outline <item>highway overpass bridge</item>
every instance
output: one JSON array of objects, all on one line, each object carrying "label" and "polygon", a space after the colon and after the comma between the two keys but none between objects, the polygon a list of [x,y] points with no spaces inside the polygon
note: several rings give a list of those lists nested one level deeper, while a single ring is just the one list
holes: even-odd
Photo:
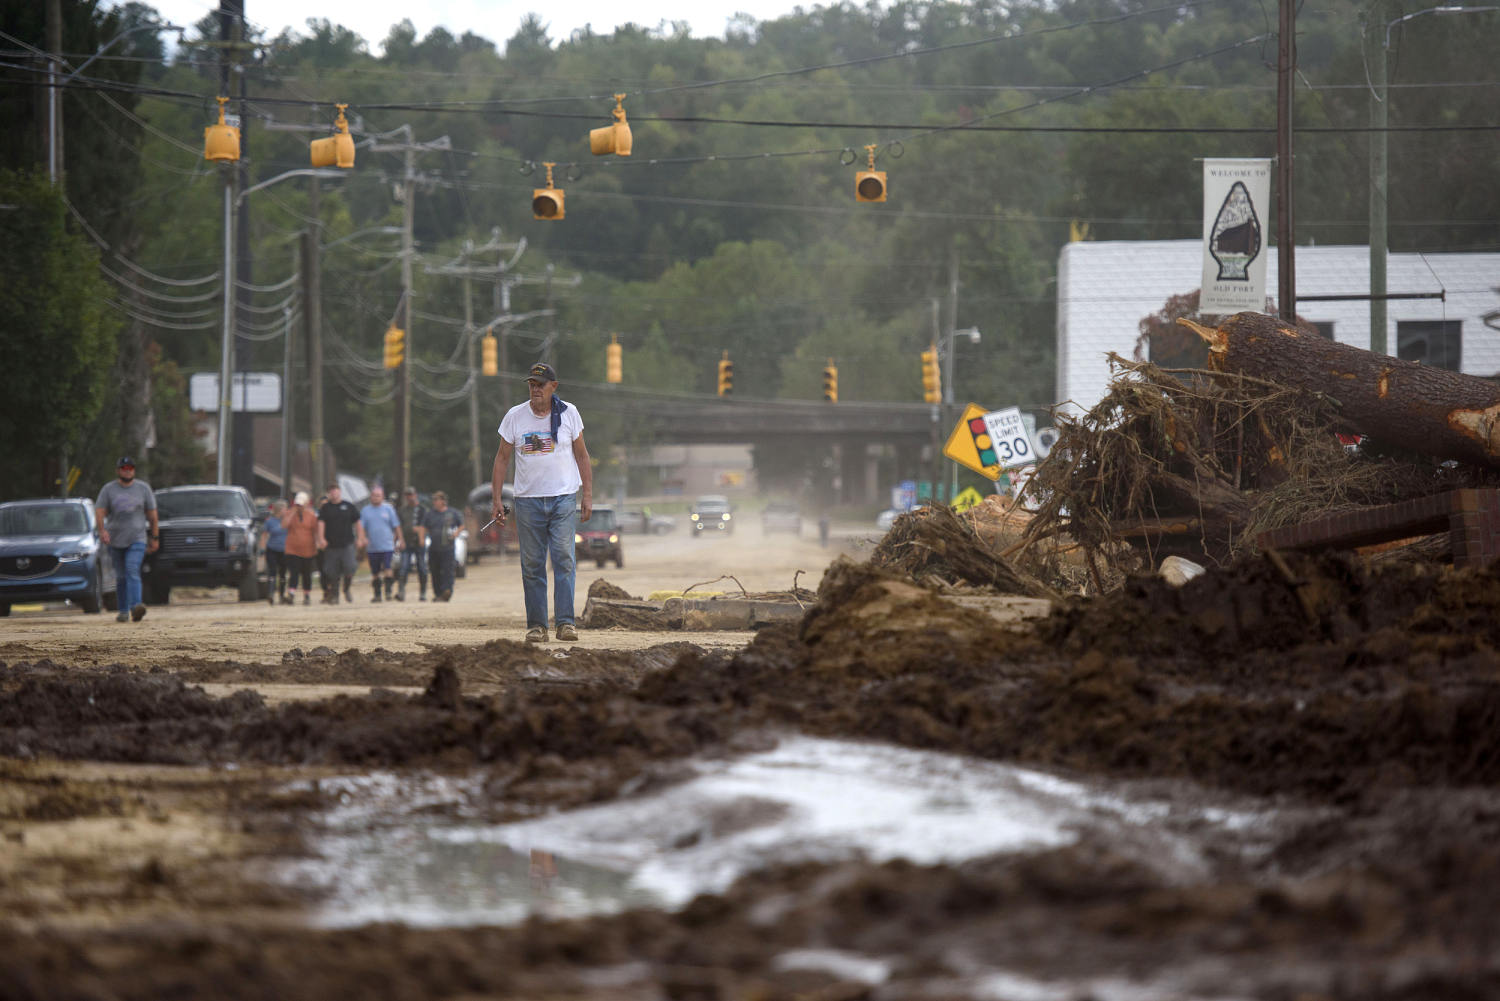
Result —
[{"label": "highway overpass bridge", "polygon": [[933,442],[945,440],[962,407],[949,404],[939,421],[938,406],[922,403],[829,402],[818,400],[777,400],[662,393],[605,384],[568,384],[560,387],[559,395],[580,407],[586,421],[628,421],[633,432],[662,444],[740,444],[803,449],[824,447],[839,471],[839,503],[871,503],[886,497],[885,490],[898,479],[928,479],[933,473]]}]

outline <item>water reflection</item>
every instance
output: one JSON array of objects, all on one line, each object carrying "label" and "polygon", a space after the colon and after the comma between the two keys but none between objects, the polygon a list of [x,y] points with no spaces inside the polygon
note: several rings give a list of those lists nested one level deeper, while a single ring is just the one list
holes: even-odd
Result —
[{"label": "water reflection", "polygon": [[663,902],[655,893],[630,885],[629,874],[562,858],[543,850],[520,851],[495,841],[445,838],[441,827],[401,827],[327,836],[317,843],[321,858],[292,863],[283,874],[290,882],[317,890],[323,899],[312,919],[319,927],[346,927],[390,920],[425,927],[518,923],[533,915],[557,918],[616,912],[638,906],[659,907]]}]

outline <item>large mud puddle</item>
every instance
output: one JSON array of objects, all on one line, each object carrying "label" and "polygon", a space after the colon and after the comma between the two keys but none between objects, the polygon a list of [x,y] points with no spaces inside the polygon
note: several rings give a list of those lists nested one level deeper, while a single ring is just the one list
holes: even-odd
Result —
[{"label": "large mud puddle", "polygon": [[1272,811],[1206,807],[1201,790],[1186,798],[1192,809],[1178,808],[1171,797],[1134,793],[1063,779],[1050,773],[955,755],[858,742],[785,736],[770,750],[731,758],[695,759],[683,765],[683,780],[657,790],[530,820],[500,824],[482,822],[484,787],[481,778],[380,773],[320,780],[317,790],[338,804],[316,819],[309,857],[275,867],[271,878],[317,893],[321,901],[308,920],[321,928],[391,921],[426,927],[516,923],[532,916],[579,917],[645,907],[677,909],[701,894],[720,894],[748,873],[783,864],[905,861],[919,865],[954,865],[996,854],[1045,850],[1072,844],[1087,831],[1129,847],[1167,883],[1200,880],[1209,870],[1203,845],[1234,840],[1247,855],[1259,852],[1276,819]]}]

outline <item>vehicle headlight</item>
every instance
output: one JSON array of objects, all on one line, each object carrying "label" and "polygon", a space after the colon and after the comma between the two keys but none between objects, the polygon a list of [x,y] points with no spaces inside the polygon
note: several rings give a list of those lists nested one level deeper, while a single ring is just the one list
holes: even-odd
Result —
[{"label": "vehicle headlight", "polygon": [[693,512],[690,516],[690,520],[695,522],[699,521],[699,514]]},{"label": "vehicle headlight", "polygon": [[246,544],[247,534],[244,529],[235,528],[231,528],[226,531],[226,547],[232,550],[241,548]]},{"label": "vehicle headlight", "polygon": [[721,515],[722,520],[727,521],[731,520],[731,514],[726,512]]},{"label": "vehicle headlight", "polygon": [[90,556],[90,551],[86,550],[79,550],[61,553],[57,557],[60,563],[72,563],[86,560]]},{"label": "vehicle headlight", "polygon": [[575,545],[583,543],[583,537],[579,534],[575,534]]},{"label": "vehicle headlight", "polygon": [[609,536],[608,541],[612,544],[619,542],[619,536],[614,534]]}]

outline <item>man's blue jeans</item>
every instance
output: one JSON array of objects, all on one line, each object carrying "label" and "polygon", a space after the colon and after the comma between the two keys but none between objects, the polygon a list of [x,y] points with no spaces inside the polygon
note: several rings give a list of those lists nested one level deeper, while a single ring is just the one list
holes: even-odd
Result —
[{"label": "man's blue jeans", "polygon": [[121,611],[129,611],[142,602],[142,582],[140,570],[146,550],[146,542],[142,540],[125,547],[108,547],[112,559],[116,584],[116,607]]},{"label": "man's blue jeans", "polygon": [[576,510],[573,494],[551,497],[515,497],[515,513],[520,550],[523,590],[528,628],[548,628],[546,562],[550,553],[553,575],[555,625],[574,624],[575,557],[574,538],[576,527]]}]

